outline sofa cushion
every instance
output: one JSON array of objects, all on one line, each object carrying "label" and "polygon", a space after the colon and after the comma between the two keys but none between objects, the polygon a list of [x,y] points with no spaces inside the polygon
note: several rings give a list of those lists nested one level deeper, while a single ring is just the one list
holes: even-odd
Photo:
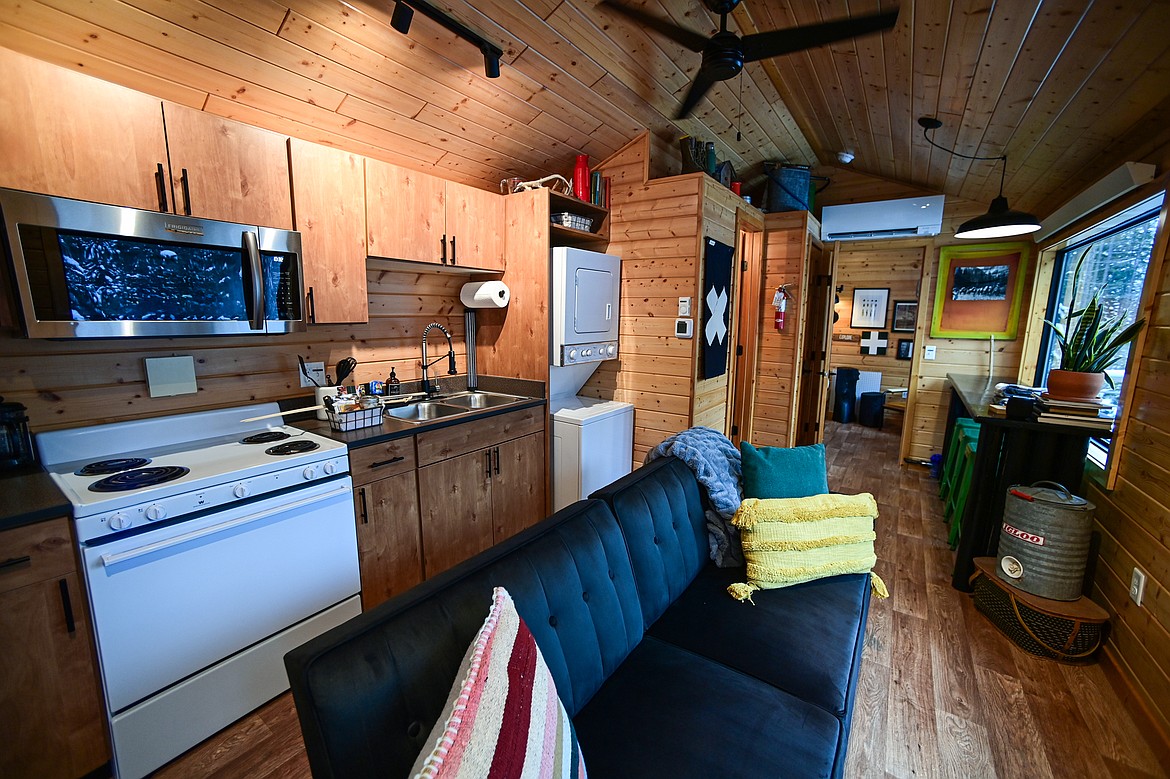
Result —
[{"label": "sofa cushion", "polygon": [[678,458],[666,457],[647,464],[592,495],[608,503],[622,528],[629,551],[645,623],[651,625],[685,589],[709,560],[704,512],[697,482],[691,470]]},{"label": "sofa cushion", "polygon": [[643,622],[625,543],[615,519],[603,502],[585,501],[573,505],[503,543],[291,651],[285,659],[314,776],[352,779],[404,775],[427,743],[427,734],[436,722],[469,643],[482,624],[493,586],[506,587],[536,640],[556,682],[557,691],[571,717],[585,704],[642,638]]},{"label": "sofa cushion", "polygon": [[434,747],[420,755],[411,772],[415,776],[431,779],[478,779],[485,776],[538,776],[553,779],[576,779],[586,774],[574,728],[556,693],[555,682],[528,627],[519,616],[505,588],[496,587],[487,618],[468,649],[442,714],[428,740]]},{"label": "sofa cushion", "polygon": [[779,447],[755,447],[745,440],[741,445],[743,477],[743,494],[745,498],[796,498],[828,493],[828,487],[824,444],[785,448]]},{"label": "sofa cushion", "polygon": [[757,592],[754,596],[755,607],[733,602],[725,590],[734,581],[742,581],[743,569],[720,569],[708,565],[680,597],[647,632],[651,636],[712,659],[778,687],[839,717],[852,705],[849,697],[857,675],[870,597],[869,575],[853,574],[822,579],[787,588]]},{"label": "sofa cushion", "polygon": [[592,779],[624,779],[635,775],[641,779],[708,779],[712,777],[829,777],[835,769],[837,744],[842,740],[841,723],[830,714],[764,682],[673,645],[647,636],[574,720]]}]

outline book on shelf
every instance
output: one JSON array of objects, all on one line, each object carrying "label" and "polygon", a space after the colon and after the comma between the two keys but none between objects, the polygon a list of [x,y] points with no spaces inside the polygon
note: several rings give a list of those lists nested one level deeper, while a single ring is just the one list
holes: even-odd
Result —
[{"label": "book on shelf", "polygon": [[1104,431],[1111,431],[1114,421],[1113,417],[1090,417],[1048,414],[1042,413],[1035,417],[1033,421],[1043,424],[1059,425]]},{"label": "book on shelf", "polygon": [[1099,410],[1105,408],[1112,408],[1112,404],[1104,399],[1096,399],[1087,401],[1073,400],[1065,400],[1053,398],[1044,393],[1039,396],[1039,404],[1054,408],[1092,410]]}]

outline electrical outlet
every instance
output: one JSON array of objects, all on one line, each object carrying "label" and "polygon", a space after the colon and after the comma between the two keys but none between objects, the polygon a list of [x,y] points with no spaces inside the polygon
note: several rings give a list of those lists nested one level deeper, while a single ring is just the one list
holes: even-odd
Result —
[{"label": "electrical outlet", "polygon": [[1130,596],[1137,606],[1141,606],[1144,595],[1144,591],[1146,582],[1146,574],[1136,567],[1133,569],[1129,591]]},{"label": "electrical outlet", "polygon": [[924,346],[924,360],[936,360],[936,347],[932,345]]},{"label": "electrical outlet", "polygon": [[305,373],[298,370],[298,374],[300,378],[300,386],[304,387],[325,386],[325,369],[324,362],[305,362],[305,368],[309,375],[307,377]]}]

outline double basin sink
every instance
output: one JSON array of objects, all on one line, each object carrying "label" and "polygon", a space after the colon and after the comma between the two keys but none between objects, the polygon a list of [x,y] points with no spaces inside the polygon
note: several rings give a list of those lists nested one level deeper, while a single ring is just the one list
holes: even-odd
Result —
[{"label": "double basin sink", "polygon": [[511,405],[525,401],[530,398],[491,392],[469,391],[443,397],[418,401],[384,408],[384,415],[412,424],[418,424],[461,415],[477,411]]}]

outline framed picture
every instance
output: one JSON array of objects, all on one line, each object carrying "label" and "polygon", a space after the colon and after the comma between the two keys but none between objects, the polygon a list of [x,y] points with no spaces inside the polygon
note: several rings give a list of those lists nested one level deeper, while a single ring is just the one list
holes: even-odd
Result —
[{"label": "framed picture", "polygon": [[893,320],[891,330],[895,332],[913,332],[916,326],[918,305],[916,301],[894,301],[894,307]]},{"label": "framed picture", "polygon": [[942,247],[930,335],[935,338],[984,339],[991,337],[1013,340],[1016,336],[1023,291],[1032,245],[1026,242]]},{"label": "framed picture", "polygon": [[897,344],[896,358],[899,360],[911,360],[913,356],[914,342],[912,339],[898,339]]},{"label": "framed picture", "polygon": [[871,288],[867,289],[855,289],[853,293],[853,302],[850,327],[854,329],[870,329],[881,328],[885,326],[886,314],[889,298],[889,288]]}]

